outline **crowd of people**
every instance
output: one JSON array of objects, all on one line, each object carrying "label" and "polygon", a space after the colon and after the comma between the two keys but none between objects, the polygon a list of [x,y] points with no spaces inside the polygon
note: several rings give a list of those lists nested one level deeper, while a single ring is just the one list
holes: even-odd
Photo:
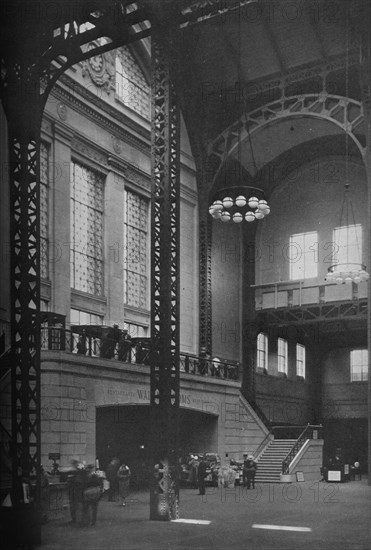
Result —
[{"label": "crowd of people", "polygon": [[[113,457],[106,468],[106,472],[97,469],[92,465],[86,465],[74,460],[68,469],[63,474],[64,480],[67,481],[71,519],[71,524],[90,525],[95,525],[97,519],[98,505],[103,494],[106,489],[109,502],[119,502],[121,506],[126,506],[126,501],[130,488],[131,471],[128,465],[120,462],[119,457]],[[210,464],[207,455],[199,454],[198,456],[190,454],[189,471],[191,485],[198,488],[198,495],[205,495],[206,485],[206,480],[211,472],[214,472],[216,482],[221,486],[229,485],[235,478],[235,471],[229,466],[221,467],[220,463]],[[243,479],[243,484],[249,489],[254,487],[257,466],[252,456],[245,454],[242,465]]]}]

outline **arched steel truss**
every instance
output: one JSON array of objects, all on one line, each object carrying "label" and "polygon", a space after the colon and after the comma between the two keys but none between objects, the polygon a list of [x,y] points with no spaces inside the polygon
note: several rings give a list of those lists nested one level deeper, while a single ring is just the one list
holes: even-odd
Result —
[{"label": "arched steel truss", "polygon": [[324,94],[308,94],[286,97],[267,104],[255,110],[245,114],[220,134],[209,146],[208,154],[215,170],[213,180],[215,181],[226,159],[237,149],[239,141],[243,141],[269,125],[285,120],[301,117],[308,117],[325,120],[339,127],[351,137],[361,153],[363,159],[365,159],[367,151],[365,139],[360,139],[360,134],[364,135],[365,129],[361,132],[361,127],[364,122],[363,105],[359,102],[346,97]]}]

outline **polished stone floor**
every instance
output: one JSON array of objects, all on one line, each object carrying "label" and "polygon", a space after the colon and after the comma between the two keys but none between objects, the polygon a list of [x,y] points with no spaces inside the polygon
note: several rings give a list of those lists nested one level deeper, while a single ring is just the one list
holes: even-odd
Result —
[{"label": "polished stone floor", "polygon": [[132,493],[128,498],[126,508],[115,502],[108,502],[105,497],[99,504],[97,524],[93,527],[81,527],[68,525],[68,510],[58,517],[51,518],[42,528],[42,550],[221,550],[371,550],[370,525],[370,489],[365,478],[361,480],[341,484],[321,482],[308,482],[289,484],[263,484],[250,491],[239,487],[226,489],[208,488],[206,497],[199,496],[196,490],[182,489],[180,496],[180,519],[203,520],[207,523],[198,524],[149,521],[149,496],[147,492]]}]

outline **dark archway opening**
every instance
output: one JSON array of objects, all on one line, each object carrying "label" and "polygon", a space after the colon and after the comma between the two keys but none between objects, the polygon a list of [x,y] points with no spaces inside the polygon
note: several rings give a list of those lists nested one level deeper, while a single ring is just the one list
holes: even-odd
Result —
[{"label": "dark archway opening", "polygon": [[[114,405],[112,406],[98,407],[96,417],[96,454],[101,469],[106,470],[111,459],[116,456],[130,467],[132,474],[132,487],[148,487],[150,476],[150,466],[151,462],[150,443],[151,439],[150,428],[150,407],[146,405]],[[213,452],[218,452],[218,417],[212,414],[184,409],[180,409],[179,420],[179,453],[180,457],[188,453]]]}]

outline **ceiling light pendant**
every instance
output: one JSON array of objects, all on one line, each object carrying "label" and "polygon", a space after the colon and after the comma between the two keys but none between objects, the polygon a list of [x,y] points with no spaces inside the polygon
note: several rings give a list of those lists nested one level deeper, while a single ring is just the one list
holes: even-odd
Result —
[{"label": "ceiling light pendant", "polygon": [[249,222],[256,220],[260,220],[266,217],[270,213],[270,208],[264,196],[264,192],[261,189],[249,186],[232,186],[217,191],[209,208],[209,213],[214,219],[218,219],[223,222],[227,222],[231,221],[237,224],[241,223],[244,219]]},{"label": "ceiling light pendant", "polygon": [[[339,227],[337,232],[339,240],[343,241],[335,244],[338,251],[345,252],[345,254],[340,252],[340,262],[329,267],[325,280],[332,283],[349,285],[353,284],[358,284],[369,279],[369,275],[366,269],[366,266],[361,263],[362,259],[362,248],[359,241],[357,233],[358,226],[356,225],[353,207],[351,197],[349,194],[349,178],[348,163],[349,159],[348,142],[348,123],[346,123],[345,134],[345,177],[344,194],[340,216],[340,220]],[[345,73],[346,79],[345,85],[346,85],[345,95],[349,98],[349,30],[348,19],[346,19],[346,44],[347,48]],[[350,226],[349,214],[352,218]]]}]

